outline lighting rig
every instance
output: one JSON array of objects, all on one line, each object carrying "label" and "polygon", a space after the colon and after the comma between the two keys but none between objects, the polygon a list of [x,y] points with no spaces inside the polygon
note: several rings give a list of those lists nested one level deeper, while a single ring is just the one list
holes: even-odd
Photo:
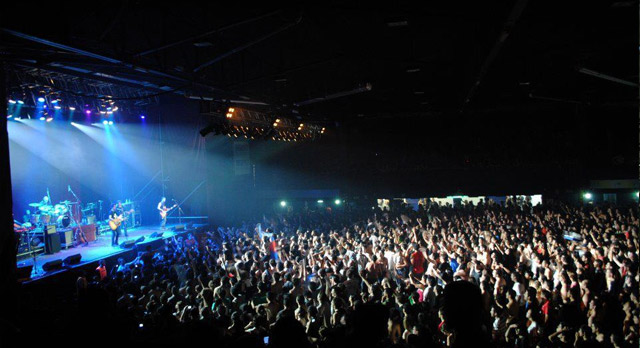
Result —
[{"label": "lighting rig", "polygon": [[311,141],[316,140],[322,136],[325,132],[326,128],[318,125],[306,123],[279,116],[276,116],[233,106],[226,106],[221,109],[217,110],[210,108],[206,110],[201,110],[201,114],[211,116],[211,121],[206,127],[200,130],[200,134],[204,137],[209,134],[220,135],[236,138],[241,138],[254,140],[259,139],[276,141],[291,142]]}]

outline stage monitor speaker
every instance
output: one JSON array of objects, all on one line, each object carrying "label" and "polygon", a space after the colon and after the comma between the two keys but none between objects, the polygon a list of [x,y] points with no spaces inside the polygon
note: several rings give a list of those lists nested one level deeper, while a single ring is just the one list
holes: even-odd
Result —
[{"label": "stage monitor speaker", "polygon": [[32,273],[33,265],[27,265],[29,266],[18,267],[17,270],[17,280],[20,281],[25,281],[30,279]]},{"label": "stage monitor speaker", "polygon": [[184,231],[185,229],[185,225],[181,224],[180,225],[176,225],[172,227],[172,230],[175,231]]},{"label": "stage monitor speaker", "polygon": [[120,247],[124,249],[128,249],[133,248],[134,245],[135,247],[136,241],[134,240],[128,240],[120,243]]},{"label": "stage monitor speaker", "polygon": [[74,254],[63,259],[63,265],[66,267],[72,265],[79,264],[81,260],[81,254]]},{"label": "stage monitor speaker", "polygon": [[47,272],[55,270],[59,270],[63,268],[62,267],[63,263],[61,259],[57,259],[57,260],[50,261],[43,264],[42,267],[43,271]]},{"label": "stage monitor speaker", "polygon": [[148,237],[153,238],[161,238],[163,236],[163,232],[161,231],[159,232],[154,232]]},{"label": "stage monitor speaker", "polygon": [[140,237],[137,239],[136,239],[135,243],[138,244],[136,243],[141,243],[146,239],[144,238],[146,237],[142,236]]},{"label": "stage monitor speaker", "polygon": [[46,234],[45,237],[45,253],[48,254],[53,254],[59,252],[60,252],[61,248],[60,236],[57,232],[53,234]]}]

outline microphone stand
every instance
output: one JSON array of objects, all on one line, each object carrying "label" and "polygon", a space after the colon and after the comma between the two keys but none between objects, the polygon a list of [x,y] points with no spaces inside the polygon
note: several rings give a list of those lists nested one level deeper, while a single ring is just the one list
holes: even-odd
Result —
[{"label": "microphone stand", "polygon": [[[75,213],[71,212],[70,217],[73,223],[75,224],[77,229],[74,237],[81,236],[81,237],[85,244],[88,244],[88,241],[86,240],[86,236],[82,230],[80,225],[76,219]],[[73,195],[76,200],[76,203],[77,207],[75,208],[77,214],[77,211],[80,207],[80,201],[75,192],[71,189],[70,184],[68,187],[68,191]],[[76,243],[77,241],[78,237],[77,239],[76,237]]]}]

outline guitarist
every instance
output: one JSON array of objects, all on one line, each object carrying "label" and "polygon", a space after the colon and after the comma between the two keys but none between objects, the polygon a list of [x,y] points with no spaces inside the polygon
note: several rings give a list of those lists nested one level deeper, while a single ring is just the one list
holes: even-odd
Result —
[{"label": "guitarist", "polygon": [[158,204],[157,208],[160,214],[161,218],[161,228],[163,231],[166,227],[167,218],[167,214],[166,214],[168,210],[165,203],[166,203],[166,197],[162,197],[161,201]]},{"label": "guitarist", "polygon": [[[113,206],[110,212],[109,220],[115,220],[122,219],[124,216],[124,210],[121,201],[117,201],[119,202]],[[118,244],[118,239],[121,229],[122,224],[118,224],[117,228],[113,229],[112,230],[112,246],[117,246]]]}]

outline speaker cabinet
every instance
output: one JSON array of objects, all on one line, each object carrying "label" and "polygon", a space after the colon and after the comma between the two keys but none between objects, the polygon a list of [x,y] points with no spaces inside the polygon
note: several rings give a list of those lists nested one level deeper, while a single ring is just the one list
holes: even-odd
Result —
[{"label": "speaker cabinet", "polygon": [[45,234],[45,253],[48,254],[54,254],[58,252],[60,252],[61,248],[60,236],[57,232],[52,234]]}]

